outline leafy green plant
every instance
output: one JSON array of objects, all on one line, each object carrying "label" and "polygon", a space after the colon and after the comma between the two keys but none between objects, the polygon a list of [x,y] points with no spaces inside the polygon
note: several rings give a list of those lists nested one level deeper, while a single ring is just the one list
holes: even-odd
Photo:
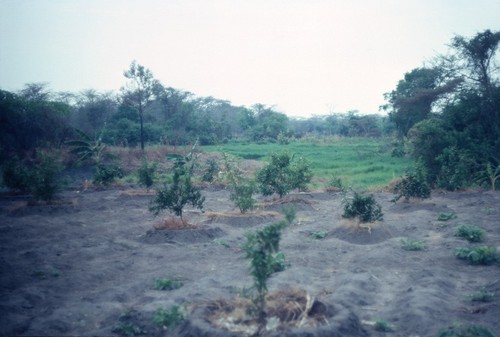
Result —
[{"label": "leafy green plant", "polygon": [[455,213],[453,212],[440,212],[438,216],[438,221],[447,221],[453,219],[455,219],[457,217]]},{"label": "leafy green plant", "polygon": [[254,209],[256,202],[253,196],[256,190],[255,183],[245,178],[238,166],[235,158],[223,151],[222,154],[224,165],[223,169],[221,173],[221,178],[229,185],[230,191],[230,199],[239,209],[241,213],[245,213],[250,210]]},{"label": "leafy green plant", "polygon": [[394,330],[393,328],[387,321],[383,320],[376,320],[374,324],[374,328],[376,331],[383,332],[391,332]]},{"label": "leafy green plant", "polygon": [[156,173],[158,165],[156,162],[149,162],[145,159],[144,158],[141,165],[138,169],[137,172],[137,176],[139,184],[145,186],[148,190],[152,187],[155,182],[156,178]]},{"label": "leafy green plant", "polygon": [[38,155],[38,160],[32,172],[29,180],[31,192],[35,198],[40,200],[49,201],[53,199],[58,191],[62,188],[57,178],[62,169],[59,159],[54,156],[39,152]]},{"label": "leafy green plant", "polygon": [[431,194],[431,190],[425,179],[424,175],[419,171],[415,173],[409,171],[394,187],[395,198],[391,201],[396,202],[401,198],[404,197],[407,202],[412,198],[423,199],[430,198]]},{"label": "leafy green plant", "polygon": [[281,209],[281,211],[285,217],[285,219],[289,225],[293,222],[296,216],[296,208],[292,205],[284,205]]},{"label": "leafy green plant", "polygon": [[16,157],[12,158],[12,159],[5,161],[2,167],[2,173],[3,185],[12,190],[17,190],[23,192],[30,192],[30,181],[32,173],[28,166],[23,163]]},{"label": "leafy green plant", "polygon": [[112,331],[113,332],[126,337],[132,337],[146,333],[144,332],[142,328],[135,324],[130,322],[121,322],[114,327]]},{"label": "leafy green plant", "polygon": [[259,326],[259,331],[262,331],[266,325],[265,299],[268,291],[267,282],[272,274],[282,269],[284,257],[279,250],[279,246],[281,238],[281,232],[288,225],[286,221],[271,224],[258,231],[246,234],[247,242],[242,246],[246,254],[246,258],[250,261],[250,272],[254,280],[254,288],[257,293],[253,300],[254,305]]},{"label": "leafy green plant", "polygon": [[159,290],[173,290],[181,288],[183,285],[182,281],[178,280],[179,279],[174,279],[167,277],[163,278],[156,279],[154,285],[154,289]]},{"label": "leafy green plant", "polygon": [[401,241],[401,248],[408,251],[418,251],[422,250],[426,248],[425,242],[421,240],[403,239]]},{"label": "leafy green plant", "polygon": [[456,228],[455,236],[457,236],[467,240],[470,242],[482,242],[486,234],[484,230],[474,225],[467,224],[463,224]]},{"label": "leafy green plant", "polygon": [[496,294],[493,292],[487,291],[486,289],[482,289],[480,290],[470,294],[467,296],[471,301],[482,302],[489,302],[493,300]]},{"label": "leafy green plant", "polygon": [[261,193],[266,196],[276,193],[281,198],[287,194],[292,190],[296,188],[300,190],[305,190],[312,177],[312,172],[307,161],[302,158],[295,159],[295,156],[285,152],[271,154],[270,162],[256,173],[256,177]]},{"label": "leafy green plant", "polygon": [[438,333],[438,337],[495,337],[497,336],[487,328],[480,326],[472,325],[465,327],[461,326],[455,327],[451,327],[442,330]]},{"label": "leafy green plant", "polygon": [[206,167],[203,172],[201,179],[206,182],[213,182],[217,175],[220,170],[219,165],[216,160],[215,160],[211,158],[206,161]]},{"label": "leafy green plant", "polygon": [[354,195],[351,199],[344,195],[342,202],[344,206],[344,212],[342,216],[345,218],[358,218],[362,222],[368,222],[381,221],[383,218],[383,214],[380,205],[376,201],[373,195],[365,195],[355,192],[354,191]]},{"label": "leafy green plant", "polygon": [[324,231],[312,231],[314,232],[310,232],[309,237],[314,238],[312,239],[317,239],[317,240],[325,238],[328,234],[328,232]]},{"label": "leafy green plant", "polygon": [[345,188],[344,183],[343,183],[341,178],[336,175],[332,175],[327,185],[327,190],[344,190]]},{"label": "leafy green plant", "polygon": [[119,166],[112,164],[105,164],[101,163],[96,166],[96,172],[94,176],[93,182],[101,185],[108,186],[119,178],[123,178],[123,170]]},{"label": "leafy green plant", "polygon": [[153,321],[156,325],[170,329],[174,328],[182,322],[186,318],[181,307],[176,304],[168,309],[162,309],[164,308],[157,309],[154,313],[153,317]]},{"label": "leafy green plant", "polygon": [[78,156],[78,162],[82,162],[88,159],[93,159],[96,164],[99,164],[100,162],[106,146],[102,141],[102,137],[100,136],[95,139],[93,139],[88,135],[84,132],[78,129],[73,130],[80,136],[80,140],[72,140],[65,143],[68,146],[72,147],[70,153]]},{"label": "leafy green plant", "polygon": [[187,164],[191,159],[189,155],[185,157],[177,158],[174,164],[173,171],[173,178],[171,184],[164,183],[163,189],[158,190],[148,209],[157,215],[163,210],[168,209],[174,212],[174,214],[182,219],[183,211],[184,207],[189,203],[194,207],[202,210],[205,197],[202,196],[199,188],[193,186],[192,181],[194,162],[188,167]]},{"label": "leafy green plant", "polygon": [[484,246],[479,246],[471,248],[467,248],[461,247],[457,248],[454,253],[457,258],[462,259],[467,261],[471,264],[480,265],[489,265],[494,263],[498,261],[499,257],[495,247],[491,246],[487,246],[483,245]]}]

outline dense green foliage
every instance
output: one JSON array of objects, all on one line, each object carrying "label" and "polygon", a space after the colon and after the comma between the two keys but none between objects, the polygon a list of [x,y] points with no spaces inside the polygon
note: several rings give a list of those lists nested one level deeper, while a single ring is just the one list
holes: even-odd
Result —
[{"label": "dense green foliage", "polygon": [[431,197],[431,190],[424,178],[423,174],[419,171],[416,172],[408,172],[394,187],[394,192],[396,195],[393,200],[394,202],[398,201],[403,196],[407,202],[410,198],[425,199]]},{"label": "dense green foliage", "polygon": [[383,215],[381,207],[376,201],[373,195],[364,195],[354,191],[354,196],[350,198],[346,196],[342,200],[344,209],[343,218],[358,218],[362,222],[370,222],[379,221],[383,219]]},{"label": "dense green foliage", "polygon": [[143,159],[141,166],[138,168],[137,173],[138,180],[139,184],[143,185],[144,186],[148,189],[152,187],[156,179],[157,163],[155,162],[149,162],[145,159]]},{"label": "dense green foliage", "polygon": [[438,337],[495,337],[497,336],[488,329],[488,328],[480,326],[473,325],[471,326],[465,326],[451,327],[446,329],[439,332]]},{"label": "dense green foliage", "polygon": [[462,259],[467,261],[471,264],[478,265],[489,265],[499,261],[499,256],[496,250],[496,247],[483,245],[478,247],[466,248],[462,247],[455,249],[454,253],[457,258]]},{"label": "dense green foliage", "polygon": [[460,36],[452,39],[450,55],[439,57],[432,67],[415,69],[405,75],[392,92],[386,94],[387,104],[384,108],[389,114],[390,119],[396,124],[399,137],[407,143],[409,155],[421,164],[426,171],[427,181],[434,187],[456,190],[476,184],[488,184],[494,189],[496,171],[500,164],[500,87],[496,54],[500,45],[500,32],[485,30],[468,39]]}]

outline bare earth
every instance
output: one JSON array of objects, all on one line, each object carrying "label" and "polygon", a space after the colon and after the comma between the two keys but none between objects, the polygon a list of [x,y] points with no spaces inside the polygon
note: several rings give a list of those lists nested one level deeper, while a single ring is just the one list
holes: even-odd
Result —
[{"label": "bare earth", "polygon": [[[128,321],[140,327],[149,336],[194,336],[202,334],[190,320],[173,331],[158,328],[152,321],[153,311],[176,304],[191,307],[219,299],[231,299],[252,283],[241,246],[245,240],[244,234],[276,220],[282,204],[293,204],[297,210],[297,219],[283,233],[281,248],[292,267],[273,276],[270,282],[270,291],[298,288],[319,299],[333,310],[330,325],[275,335],[306,336],[436,336],[439,330],[457,323],[482,325],[494,332],[500,332],[500,295],[490,302],[472,302],[466,295],[483,288],[500,294],[500,269],[498,265],[474,266],[454,257],[453,249],[470,244],[454,235],[456,226],[464,223],[478,225],[487,232],[485,244],[500,247],[500,193],[475,191],[451,193],[437,192],[429,200],[392,203],[393,194],[384,192],[374,193],[384,212],[384,220],[370,228],[361,228],[341,217],[342,211],[340,193],[294,193],[279,202],[270,198],[259,198],[260,209],[243,217],[238,216],[225,190],[205,189],[205,213],[187,208],[186,218],[199,228],[188,230],[156,230],[152,227],[162,221],[150,213],[147,207],[152,195],[130,187],[115,187],[107,190],[65,191],[54,205],[30,205],[26,197],[0,196],[0,335],[79,335],[110,336],[126,312]],[[172,291],[153,290],[154,281],[162,277],[176,277],[182,279],[183,287]],[[406,251],[401,248],[402,238],[424,240],[428,248],[422,251]],[[393,334],[375,331],[373,322],[379,319],[387,321],[395,330]],[[455,212],[457,218],[444,222],[436,221],[440,212]],[[324,239],[311,238],[310,232],[328,232]],[[238,336],[230,333],[213,332],[204,335]],[[347,312],[343,321],[336,325],[336,318]]]}]

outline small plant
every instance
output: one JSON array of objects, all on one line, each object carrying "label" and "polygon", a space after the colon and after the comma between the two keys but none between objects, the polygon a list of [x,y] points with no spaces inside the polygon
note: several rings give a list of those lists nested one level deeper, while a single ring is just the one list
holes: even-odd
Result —
[{"label": "small plant", "polygon": [[165,182],[163,189],[157,191],[155,198],[152,201],[149,208],[156,216],[164,209],[168,209],[174,212],[174,214],[182,219],[183,210],[186,204],[190,203],[192,206],[202,210],[205,197],[202,196],[199,188],[193,186],[192,179],[194,164],[193,162],[188,168],[186,163],[191,160],[189,156],[176,159],[173,169],[174,173],[172,183],[167,185]]},{"label": "small plant", "polygon": [[383,214],[380,205],[376,201],[373,195],[364,195],[354,192],[353,198],[344,197],[342,201],[344,205],[344,212],[342,216],[345,218],[358,218],[362,222],[368,222],[381,221],[383,218]]},{"label": "small plant", "polygon": [[107,186],[109,185],[118,179],[123,177],[123,170],[119,166],[112,164],[107,164],[99,163],[96,167],[96,172],[94,176],[93,183]]},{"label": "small plant", "polygon": [[153,185],[156,179],[157,164],[158,163],[154,162],[151,163],[144,159],[141,165],[137,171],[137,176],[139,184],[145,186],[148,191]]},{"label": "small plant", "polygon": [[166,277],[167,278],[162,278],[155,280],[154,287],[154,289],[159,290],[173,290],[181,288],[184,284],[179,280]]},{"label": "small plant", "polygon": [[417,251],[424,250],[426,247],[425,242],[421,240],[403,239],[401,241],[401,248],[408,251]]},{"label": "small plant", "polygon": [[161,308],[155,311],[153,317],[153,322],[157,325],[164,328],[171,329],[175,328],[178,325],[185,319],[183,311],[180,306],[174,305],[169,310]]},{"label": "small plant", "polygon": [[489,329],[481,326],[471,325],[473,326],[463,327],[462,326],[456,327],[452,327],[444,329],[439,332],[438,337],[496,337],[496,335],[492,333]]},{"label": "small plant", "polygon": [[247,240],[243,247],[246,254],[246,258],[250,261],[250,272],[254,280],[254,288],[257,293],[253,300],[255,306],[255,310],[259,327],[259,331],[263,331],[266,325],[265,299],[268,291],[267,282],[271,275],[276,272],[283,269],[284,256],[279,252],[279,245],[281,238],[281,231],[288,225],[285,220],[280,222],[271,224],[258,231],[247,234]]},{"label": "small plant", "polygon": [[431,190],[427,183],[426,184],[425,178],[421,172],[413,173],[409,172],[398,182],[394,188],[394,191],[396,195],[392,201],[397,202],[400,198],[404,197],[406,202],[411,198],[424,199],[430,198],[431,194]]},{"label": "small plant", "polygon": [[214,239],[213,242],[214,244],[222,246],[226,248],[230,248],[231,247],[228,241],[221,239]]},{"label": "small plant", "polygon": [[42,153],[38,153],[39,160],[31,174],[30,183],[30,189],[35,198],[40,200],[49,201],[53,199],[61,187],[57,179],[57,177],[61,171],[62,167],[58,159],[53,156]]},{"label": "small plant", "polygon": [[146,333],[141,328],[133,323],[129,322],[121,322],[113,328],[112,332],[116,333],[122,336],[129,337],[133,337]]},{"label": "small plant", "polygon": [[496,294],[493,292],[487,291],[486,289],[482,289],[480,290],[468,295],[467,297],[472,301],[479,302],[489,302],[493,300]]},{"label": "small plant", "polygon": [[475,225],[463,224],[458,227],[457,227],[455,235],[456,236],[460,237],[469,241],[470,242],[482,242],[486,234],[485,231]]},{"label": "small plant", "polygon": [[328,234],[328,232],[324,231],[314,231],[310,233],[309,236],[310,237],[317,240],[325,238]]},{"label": "small plant", "polygon": [[457,217],[455,213],[453,212],[440,212],[438,216],[438,221],[448,221]]},{"label": "small plant", "polygon": [[482,245],[484,246],[480,246],[472,248],[465,248],[461,247],[456,249],[454,253],[457,258],[462,259],[467,261],[471,264],[478,265],[489,265],[494,263],[498,261],[499,257],[495,247],[490,246],[486,246]]},{"label": "small plant", "polygon": [[31,171],[28,166],[22,162],[17,158],[15,157],[11,159],[6,161],[2,166],[2,176],[3,184],[8,188],[12,190],[17,190],[23,192],[30,192],[30,187]]},{"label": "small plant", "polygon": [[208,159],[206,163],[207,166],[203,172],[201,179],[205,182],[213,182],[217,175],[220,170],[219,166],[216,160],[212,159]]},{"label": "small plant", "polygon": [[290,226],[294,220],[296,216],[296,208],[292,205],[286,205],[281,208],[281,211],[285,217],[285,219]]},{"label": "small plant", "polygon": [[327,187],[327,191],[342,190],[346,189],[345,188],[344,184],[341,179],[341,178],[336,175],[333,175],[328,183]]},{"label": "small plant", "polygon": [[230,196],[230,200],[237,206],[241,213],[245,213],[250,210],[254,210],[256,202],[252,195],[255,193],[256,188],[254,183],[250,181],[246,181],[248,182],[243,182],[239,185],[235,185],[232,189]]},{"label": "small plant", "polygon": [[100,164],[106,145],[102,141],[102,135],[93,140],[91,137],[84,132],[78,129],[73,130],[77,133],[81,140],[72,140],[65,143],[65,145],[73,147],[69,152],[78,156],[78,162],[82,162],[88,159],[92,159],[96,164]]},{"label": "small plant", "polygon": [[376,320],[374,324],[374,328],[376,331],[383,332],[392,332],[393,330],[393,328],[387,321],[383,320]]}]

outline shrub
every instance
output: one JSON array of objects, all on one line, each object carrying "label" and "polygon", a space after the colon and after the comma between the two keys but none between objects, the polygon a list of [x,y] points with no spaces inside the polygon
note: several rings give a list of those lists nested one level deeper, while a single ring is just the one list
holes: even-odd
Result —
[{"label": "shrub", "polygon": [[482,289],[480,290],[468,295],[467,297],[472,301],[483,302],[489,302],[493,300],[496,294],[493,292],[487,291],[486,289]]},{"label": "shrub", "polygon": [[317,240],[325,238],[328,234],[328,232],[324,231],[312,231],[314,232],[310,232],[309,236],[314,239],[318,239]]},{"label": "shrub", "polygon": [[399,200],[403,196],[407,202],[411,198],[425,199],[430,197],[431,193],[431,189],[426,182],[424,177],[422,173],[416,172],[418,173],[408,173],[395,185],[394,190],[396,197],[392,200],[395,202]]},{"label": "shrub", "polygon": [[2,165],[2,171],[3,185],[10,189],[19,191],[24,192],[30,192],[30,177],[31,173],[28,167],[22,163],[18,158],[14,158],[7,161]]},{"label": "shrub", "polygon": [[286,205],[281,208],[281,211],[285,217],[285,221],[286,220],[288,224],[292,224],[296,216],[296,208],[292,205]]},{"label": "shrub", "polygon": [[194,207],[202,210],[205,197],[202,196],[199,188],[193,186],[192,179],[194,164],[193,162],[188,168],[185,163],[190,160],[189,156],[176,159],[173,169],[174,173],[171,185],[165,183],[163,189],[157,191],[155,198],[152,201],[149,208],[156,216],[163,210],[168,209],[174,212],[174,214],[182,219],[183,209],[189,202]]},{"label": "shrub", "polygon": [[425,242],[420,240],[404,239],[402,239],[401,242],[401,248],[408,251],[418,251],[422,250],[426,248]]},{"label": "shrub", "polygon": [[472,248],[465,248],[461,247],[456,249],[454,253],[457,258],[462,259],[467,261],[471,264],[480,265],[489,265],[494,263],[498,261],[499,257],[496,251],[496,248],[491,246],[479,246]]},{"label": "shrub", "polygon": [[182,322],[185,318],[182,310],[179,306],[175,305],[168,309],[169,310],[160,308],[154,312],[153,320],[156,325],[170,329],[174,328]]},{"label": "shrub", "polygon": [[207,182],[213,182],[218,173],[220,169],[218,163],[213,159],[208,159],[206,165],[207,165],[202,175],[202,181]]},{"label": "shrub", "polygon": [[354,192],[354,197],[350,199],[344,197],[342,201],[344,205],[344,212],[342,216],[345,218],[358,218],[362,222],[371,222],[378,221],[383,219],[383,214],[380,205],[376,201],[373,195],[367,195],[367,196]]},{"label": "shrub", "polygon": [[101,185],[108,186],[119,178],[123,178],[123,170],[119,166],[112,164],[103,164],[101,163],[96,166],[96,172],[94,176],[93,182]]},{"label": "shrub", "polygon": [[249,181],[238,185],[234,186],[230,194],[230,200],[234,202],[234,203],[239,209],[241,213],[244,213],[255,208],[256,200],[252,197],[256,189],[254,183]]},{"label": "shrub", "polygon": [[438,216],[438,221],[447,221],[453,219],[457,217],[455,213],[453,212],[440,212]]},{"label": "shrub", "polygon": [[393,330],[393,328],[387,321],[383,320],[376,320],[374,325],[374,329],[377,331],[382,332],[392,332]]},{"label": "shrub", "polygon": [[259,331],[262,331],[266,325],[265,298],[268,290],[267,286],[267,282],[271,275],[276,272],[284,269],[284,256],[279,251],[279,245],[281,238],[281,232],[287,225],[286,220],[281,222],[271,224],[258,231],[246,234],[247,240],[243,247],[246,254],[246,258],[250,261],[250,272],[254,280],[254,289],[258,292],[253,300],[259,326]]},{"label": "shrub", "polygon": [[173,290],[181,288],[184,284],[179,280],[166,277],[167,278],[162,278],[155,280],[154,287],[154,289],[159,290]]},{"label": "shrub", "polygon": [[256,179],[259,184],[259,188],[262,194],[266,196],[276,193],[281,198],[292,190],[296,188],[302,191],[306,189],[308,184],[312,178],[312,172],[307,161],[303,158],[299,158],[295,160],[295,156],[285,152],[279,153],[273,153],[268,164],[258,171],[257,170]]},{"label": "shrub", "polygon": [[37,199],[48,201],[52,200],[61,187],[57,179],[62,167],[58,159],[53,156],[42,153],[39,153],[39,160],[31,174],[30,181],[30,188],[32,193],[35,197]]},{"label": "shrub", "polygon": [[157,164],[156,162],[149,163],[147,160],[143,160],[141,165],[137,171],[137,175],[139,183],[139,184],[144,185],[149,191],[149,189],[154,183],[156,178]]},{"label": "shrub", "polygon": [[146,332],[143,329],[133,323],[129,322],[121,322],[113,328],[112,332],[113,332],[126,337],[133,337],[135,336],[144,334]]},{"label": "shrub", "polygon": [[470,242],[480,242],[484,239],[485,235],[485,231],[474,225],[464,224],[457,227],[455,235],[462,238],[467,240]]}]

